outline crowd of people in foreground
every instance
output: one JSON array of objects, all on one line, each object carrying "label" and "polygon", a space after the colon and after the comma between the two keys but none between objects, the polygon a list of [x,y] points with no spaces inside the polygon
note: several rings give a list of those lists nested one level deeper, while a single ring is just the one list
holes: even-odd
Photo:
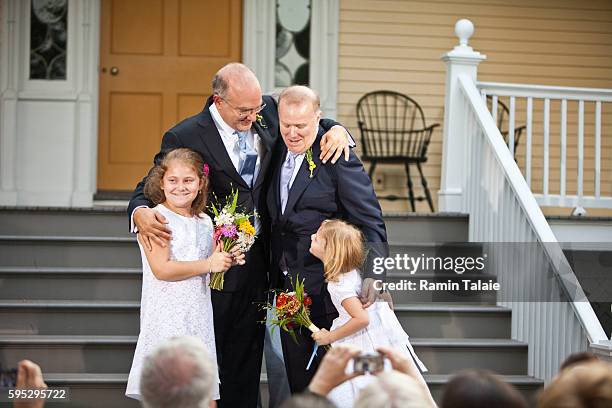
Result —
[{"label": "crowd of people in foreground", "polygon": [[[466,370],[457,374],[445,385],[439,408],[522,408],[532,406],[540,408],[612,408],[612,364],[599,360],[595,355],[586,352],[571,355],[562,365],[558,374],[537,396],[537,401],[528,402],[516,388],[500,379],[496,374],[485,370]],[[166,341],[145,359],[140,381],[141,403],[144,408],[198,408],[215,407],[213,392],[217,375],[214,363],[201,341],[193,337],[178,337]],[[418,379],[419,374],[406,355],[389,348],[379,348],[379,352],[388,360],[392,369],[375,374],[376,380],[361,391],[354,403],[355,408],[427,408],[436,407],[429,397],[429,391]],[[327,398],[328,393],[340,384],[362,374],[346,372],[347,364],[361,352],[346,346],[335,346],[326,354],[308,388],[305,392],[293,396],[282,404],[282,408],[333,408],[334,404]],[[16,388],[46,388],[40,367],[31,361],[25,360],[19,363]],[[14,408],[43,408],[44,401],[14,402]]]}]

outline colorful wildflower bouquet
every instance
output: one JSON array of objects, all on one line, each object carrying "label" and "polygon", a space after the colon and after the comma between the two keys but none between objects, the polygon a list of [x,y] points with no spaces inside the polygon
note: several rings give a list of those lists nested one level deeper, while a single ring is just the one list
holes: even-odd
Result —
[{"label": "colorful wildflower bouquet", "polygon": [[302,326],[307,328],[314,333],[320,330],[317,326],[313,324],[310,318],[310,312],[309,308],[312,304],[312,300],[304,290],[304,280],[299,281],[299,276],[292,285],[295,290],[290,292],[286,291],[277,293],[275,304],[269,304],[264,308],[272,310],[274,317],[270,323],[274,326],[278,327],[289,333],[296,342],[295,330]]},{"label": "colorful wildflower bouquet", "polygon": [[[246,253],[254,243],[256,238],[254,227],[248,218],[257,216],[256,212],[250,213],[238,212],[237,205],[238,195],[238,191],[232,189],[232,193],[226,198],[226,202],[222,206],[218,204],[217,197],[213,195],[217,204],[211,204],[211,210],[214,215],[214,236],[213,240],[215,245],[222,241],[223,251],[228,252],[237,246],[241,252]],[[214,272],[211,277],[209,286],[213,289],[219,290],[223,289],[225,272]]]}]

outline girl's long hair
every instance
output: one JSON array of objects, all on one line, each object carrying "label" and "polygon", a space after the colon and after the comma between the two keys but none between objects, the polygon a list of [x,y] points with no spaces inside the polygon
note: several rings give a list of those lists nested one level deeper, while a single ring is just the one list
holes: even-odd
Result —
[{"label": "girl's long hair", "polygon": [[365,259],[364,240],[362,232],[354,226],[342,220],[333,219],[324,221],[319,230],[320,237],[325,240],[325,253],[323,261],[326,281],[336,282],[340,274],[347,273],[354,269],[360,269],[363,265]]}]

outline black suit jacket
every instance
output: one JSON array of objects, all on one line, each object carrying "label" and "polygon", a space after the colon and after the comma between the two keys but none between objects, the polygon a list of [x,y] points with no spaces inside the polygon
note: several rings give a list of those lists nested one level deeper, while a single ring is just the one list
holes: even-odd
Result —
[{"label": "black suit jacket", "polygon": [[[272,97],[264,95],[263,102],[267,105],[261,113],[265,127],[256,121],[252,129],[260,136],[264,152],[260,152],[260,169],[252,189],[246,184],[235,168],[226,150],[209,110],[213,97],[208,99],[203,111],[180,122],[165,133],[162,140],[160,152],[154,157],[154,164],[159,164],[168,151],[182,147],[189,148],[201,154],[205,162],[210,165],[209,186],[209,200],[214,194],[222,201],[231,193],[232,188],[238,190],[238,205],[248,212],[256,208],[260,217],[262,229],[256,240],[265,247],[265,252],[269,254],[269,221],[265,198],[271,175],[269,171],[270,163],[277,161],[273,156],[279,152],[279,144],[284,145],[280,136],[276,101]],[[245,266],[234,266],[225,274],[224,291],[234,291],[243,288],[250,279],[267,279],[268,265],[250,265],[248,252]],[[134,209],[139,206],[154,206],[145,196],[143,192],[146,176],[136,187],[128,207],[128,217],[130,217]],[[326,130],[338,123],[328,119],[322,119],[321,124]]]},{"label": "black suit jacket", "polygon": [[[272,225],[271,236],[272,261],[271,268],[271,283],[273,287],[282,288],[285,280],[282,270],[285,266],[294,282],[298,274],[300,279],[304,279],[305,289],[313,298],[312,315],[335,313],[335,309],[327,294],[322,262],[309,253],[311,238],[324,220],[334,218],[343,219],[354,225],[363,232],[369,248],[369,256],[387,256],[387,237],[381,209],[369,177],[365,172],[361,162],[352,150],[348,162],[343,157],[334,165],[329,162],[324,165],[319,160],[321,137],[324,131],[320,127],[317,137],[312,147],[315,166],[312,179],[305,158],[290,189],[285,211],[281,215],[280,196],[280,174],[287,150],[283,142],[274,165],[272,185],[268,190],[267,199],[268,210]],[[371,271],[364,267],[364,276],[371,276]],[[373,276],[380,279],[380,275]]]}]

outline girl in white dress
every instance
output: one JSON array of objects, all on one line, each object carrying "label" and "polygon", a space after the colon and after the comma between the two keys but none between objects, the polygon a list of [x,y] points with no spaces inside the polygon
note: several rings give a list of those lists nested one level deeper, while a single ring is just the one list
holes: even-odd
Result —
[{"label": "girl in white dress", "polygon": [[[386,302],[379,300],[365,310],[358,296],[362,287],[362,280],[358,269],[364,261],[363,235],[357,228],[341,220],[328,220],[323,222],[316,234],[312,235],[310,252],[323,262],[328,291],[339,315],[333,322],[329,331],[324,329],[312,335],[313,339],[320,345],[349,345],[357,348],[363,352],[375,352],[378,347],[383,346],[392,348],[406,354],[409,360],[419,368],[414,370],[419,375],[417,379],[428,389],[420,372],[427,371],[426,366],[417,357],[409,341],[409,337],[403,329],[397,318]],[[360,390],[372,382],[375,377],[368,375],[362,375],[345,382],[334,389],[328,396],[339,408],[351,407]]]},{"label": "girl in white dress", "polygon": [[[202,340],[216,366],[216,354],[211,297],[209,285],[209,273],[227,271],[234,263],[244,263],[244,254],[223,252],[221,246],[213,247],[213,225],[209,216],[203,213],[206,205],[208,178],[208,166],[204,164],[200,155],[188,149],[181,148],[169,152],[160,164],[152,169],[147,179],[144,191],[146,196],[156,205],[155,209],[166,218],[172,237],[168,245],[162,247],[152,239],[152,250],[145,249],[140,234],[138,238],[143,268],[143,276],[140,321],[140,332],[126,390],[126,396],[141,400],[139,390],[141,369],[144,358],[160,344],[169,338],[181,336],[193,336]],[[212,395],[213,399],[219,399],[218,371]]]}]

